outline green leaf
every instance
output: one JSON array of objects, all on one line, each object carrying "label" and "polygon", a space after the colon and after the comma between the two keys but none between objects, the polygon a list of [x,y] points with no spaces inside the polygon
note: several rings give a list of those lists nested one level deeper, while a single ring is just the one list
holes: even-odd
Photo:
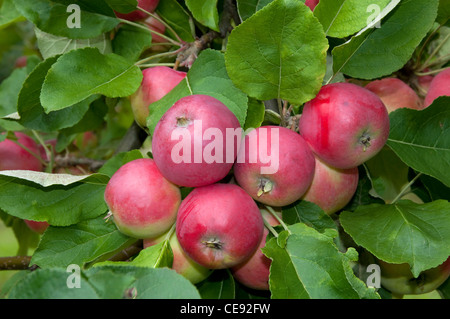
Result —
[{"label": "green leaf", "polygon": [[0,29],[2,29],[8,26],[13,23],[18,21],[22,19],[22,15],[21,14],[16,8],[13,0],[3,0],[0,4]]},{"label": "green leaf", "polygon": [[[87,2],[77,1],[81,8],[80,15],[80,28],[69,28],[67,23],[72,21],[71,15],[75,13],[68,11],[68,5],[74,2],[66,1],[34,0],[35,1],[21,0],[15,0],[14,3],[18,11],[25,17],[36,25],[36,27],[45,32],[53,34],[57,36],[67,37],[75,39],[88,39],[97,37],[106,32],[110,31],[119,24],[119,20],[115,18],[113,11],[109,7],[109,11],[103,8],[99,8],[107,12],[98,13],[94,11],[100,11],[96,4],[104,1],[91,1]],[[109,16],[103,14],[105,13],[111,14]]]},{"label": "green leaf", "polygon": [[115,11],[122,13],[129,13],[135,10],[136,10],[138,4],[137,0],[105,0],[108,5]]},{"label": "green leaf", "polygon": [[197,21],[215,31],[219,31],[218,25],[219,19],[219,15],[217,9],[217,0],[205,0],[201,1],[195,0],[186,0],[186,5],[191,12],[193,16]]},{"label": "green leaf", "polygon": [[82,221],[74,225],[63,227],[56,227],[50,226],[46,231],[42,237],[38,247],[32,257],[31,264],[35,264],[42,268],[61,267],[66,267],[71,264],[83,265],[83,264],[94,261],[101,257],[107,256],[109,257],[112,253],[117,252],[135,242],[136,240],[125,235],[120,232],[112,221],[105,221],[104,216],[99,217]]},{"label": "green leaf", "polygon": [[338,230],[334,222],[329,215],[326,214],[320,207],[313,203],[306,201],[302,200],[294,203],[288,206],[283,207],[282,210],[283,221],[288,224],[291,225],[301,222],[313,228],[322,233],[327,229],[333,229]]},{"label": "green leaf", "polygon": [[420,111],[408,109],[400,109],[390,114],[390,122],[391,124],[390,133],[387,144],[399,157],[402,161],[415,170],[431,176],[439,180],[448,187],[450,186],[450,108],[449,110],[450,97],[440,97],[434,101],[434,103],[425,109]]},{"label": "green leaf", "polygon": [[409,263],[414,275],[418,276],[421,271],[436,267],[447,259],[450,254],[450,204],[444,200],[440,200],[424,204],[417,204],[407,200],[403,200],[394,204],[386,205],[375,204],[359,207],[353,212],[343,212],[340,216],[340,221],[344,229],[353,239],[359,245],[363,247],[380,259],[390,263]]},{"label": "green leaf", "polygon": [[371,22],[371,19],[377,11],[380,12],[392,0],[321,0],[314,10],[314,14],[322,24],[327,36],[341,38],[349,36],[359,31]]},{"label": "green leaf", "polygon": [[242,21],[246,20],[248,18],[254,14],[268,4],[274,0],[237,0],[237,9]]},{"label": "green leaf", "polygon": [[65,226],[77,223],[82,220],[96,217],[106,212],[107,208],[104,199],[104,190],[106,186],[102,185],[78,183],[71,184],[67,186],[59,185],[54,185],[47,187],[16,177],[4,175],[0,175],[0,209],[11,215],[24,219],[28,219],[38,221],[47,221],[52,225],[61,226]]},{"label": "green leaf", "polygon": [[283,248],[278,245],[276,238],[270,239],[263,250],[264,254],[272,260],[269,281],[270,290],[274,299],[344,299],[379,298],[375,291],[368,287],[353,274],[350,264],[349,254],[344,254],[340,252],[333,242],[333,238],[318,232],[302,223],[298,223],[289,227],[291,233],[287,239],[286,246]]},{"label": "green leaf", "polygon": [[439,3],[439,5],[438,16],[436,20],[439,24],[443,25],[450,26],[450,0],[440,0]]},{"label": "green leaf", "polygon": [[48,73],[41,91],[41,102],[44,109],[47,113],[53,111],[59,110],[78,103],[95,94],[100,94],[109,97],[123,97],[131,95],[137,90],[141,83],[142,79],[142,73],[139,68],[124,58],[116,54],[111,54],[105,55],[101,54],[97,48],[84,48],[78,50],[70,51],[59,58],[55,64],[53,64]]},{"label": "green leaf", "polygon": [[248,106],[247,115],[244,126],[244,130],[255,128],[257,128],[261,126],[265,118],[265,106],[263,102],[255,99],[253,98],[249,98],[248,102]]},{"label": "green leaf", "polygon": [[231,272],[227,269],[224,270],[215,270],[208,278],[197,285],[197,287],[202,298],[203,299],[235,299],[235,282]]},{"label": "green leaf", "polygon": [[322,84],[326,69],[326,53],[328,44],[322,27],[309,8],[300,1],[290,0],[276,0],[267,5],[234,29],[229,36],[225,59],[228,73],[235,85],[250,96],[260,100],[283,99],[296,104],[301,104],[315,97]]},{"label": "green leaf", "polygon": [[132,62],[136,62],[143,52],[147,49],[151,47],[152,43],[152,34],[140,28],[134,26],[126,25],[122,25],[116,34],[112,43],[114,52],[115,53],[124,57]]},{"label": "green leaf", "polygon": [[109,35],[105,34],[102,34],[97,37],[90,39],[73,39],[66,37],[58,36],[48,33],[42,31],[35,27],[35,32],[37,40],[37,44],[40,52],[45,60],[46,59],[54,56],[61,55],[72,50],[88,47],[93,47],[98,49],[103,54],[107,54],[112,52],[111,40],[109,39]]},{"label": "green leaf", "polygon": [[169,24],[180,37],[183,41],[190,42],[194,41],[193,32],[191,28],[190,16],[182,6],[175,0],[165,0],[159,2],[156,12],[163,18],[165,22]]},{"label": "green leaf", "polygon": [[227,106],[236,116],[242,126],[244,125],[247,114],[248,102],[248,98],[243,92],[236,88],[232,82],[228,77],[223,54],[215,50],[209,49],[202,51],[188,72],[186,78],[182,81],[170,92],[162,99],[150,105],[150,114],[147,120],[148,128],[152,134],[159,120],[168,109],[177,101],[181,98],[189,95],[198,94],[202,94],[209,95],[219,100]]},{"label": "green leaf", "polygon": [[[335,73],[340,72],[352,77],[366,79],[372,79],[388,75],[402,68],[408,61],[417,47],[433,25],[437,14],[438,0],[405,0],[400,2],[397,6],[381,23],[381,27],[368,29],[342,45],[335,47],[332,52],[334,60],[334,67]],[[420,17],[420,23],[417,23],[417,17]]]}]

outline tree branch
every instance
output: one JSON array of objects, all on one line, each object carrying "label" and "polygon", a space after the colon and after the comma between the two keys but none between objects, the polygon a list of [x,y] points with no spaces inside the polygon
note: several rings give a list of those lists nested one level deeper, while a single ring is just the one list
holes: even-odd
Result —
[{"label": "tree branch", "polygon": [[14,256],[10,257],[0,257],[0,270],[29,270],[33,268],[29,266],[31,260],[31,256]]}]

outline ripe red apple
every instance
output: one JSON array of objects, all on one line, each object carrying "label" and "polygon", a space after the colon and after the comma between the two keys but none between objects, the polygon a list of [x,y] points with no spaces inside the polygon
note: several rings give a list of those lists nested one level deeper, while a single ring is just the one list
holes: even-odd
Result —
[{"label": "ripe red apple", "polygon": [[[148,15],[146,13],[139,10],[135,10],[131,12],[126,14],[116,12],[116,16],[119,18],[131,21],[136,21],[145,19]],[[156,9],[159,3],[159,0],[138,0],[138,7],[139,7],[151,13],[153,13]]]},{"label": "ripe red apple", "polygon": [[305,104],[299,123],[299,130],[314,152],[327,164],[337,168],[345,169],[358,166],[377,154],[386,143],[389,133],[389,118],[387,110],[380,98],[372,92],[360,86],[350,83],[334,83],[323,86],[315,98]]},{"label": "ripe red apple", "polygon": [[423,108],[422,102],[418,95],[411,87],[401,80],[397,78],[385,78],[373,81],[367,84],[365,88],[371,91],[380,97],[380,98],[386,107],[389,113],[399,108],[407,108],[419,110]]},{"label": "ripe red apple", "polygon": [[319,0],[306,0],[305,3],[306,7],[307,6],[313,11],[319,2]]},{"label": "ripe red apple", "polygon": [[450,68],[447,68],[436,75],[430,84],[429,89],[424,101],[424,106],[427,107],[432,104],[435,99],[441,96],[450,96]]},{"label": "ripe red apple", "polygon": [[[14,133],[17,138],[17,142],[7,139],[6,139],[0,143],[0,170],[23,170],[42,171],[43,166],[38,158],[40,155],[40,151],[36,142],[32,138],[21,132],[16,132]],[[21,144],[26,148],[19,146],[16,142]]]},{"label": "ripe red apple", "polygon": [[149,105],[159,100],[172,90],[176,86],[186,77],[187,73],[185,72],[175,70],[166,66],[155,66],[157,67],[148,68],[143,70],[143,79],[139,88],[130,98],[131,107],[136,121],[141,127],[147,127],[147,118],[149,114]]},{"label": "ripe red apple", "polygon": [[[252,289],[261,290],[269,290],[269,280],[271,260],[262,253],[261,249],[265,247],[267,236],[269,232],[267,228],[264,228],[263,237],[258,248],[251,257],[242,263],[231,268],[231,272],[234,278],[243,285]],[[271,226],[275,226],[279,225],[278,220],[274,217],[265,209],[261,209],[261,213],[263,217]]]},{"label": "ripe red apple", "polygon": [[33,231],[39,234],[43,234],[48,227],[49,225],[47,222],[43,221],[42,222],[40,221],[24,220],[24,221],[29,228]]},{"label": "ripe red apple", "polygon": [[278,126],[262,126],[251,131],[246,135],[244,141],[241,145],[234,168],[234,175],[237,182],[254,199],[267,205],[279,207],[289,205],[302,197],[309,187],[313,179],[315,162],[313,153],[301,135],[289,129]]},{"label": "ripe red apple", "polygon": [[163,177],[152,159],[145,158],[131,161],[119,168],[109,181],[106,188],[104,197],[117,227],[121,232],[129,236],[137,238],[151,238],[156,237],[168,231],[176,219],[177,211],[181,201],[181,194],[179,188],[168,181]]},{"label": "ripe red apple", "polygon": [[444,263],[434,268],[421,272],[419,276],[416,279],[411,272],[409,264],[393,264],[385,262],[381,260],[377,261],[380,267],[381,275],[381,285],[393,293],[399,295],[414,295],[427,293],[436,289],[448,279],[450,275],[450,257]]},{"label": "ripe red apple", "polygon": [[239,121],[226,105],[211,96],[203,95],[192,95],[181,98],[166,112],[157,124],[153,134],[152,149],[155,162],[162,173],[167,179],[179,186],[194,187],[209,185],[221,180],[229,173],[234,163],[241,138],[241,130]]},{"label": "ripe red apple", "polygon": [[232,184],[215,184],[196,188],[181,202],[176,223],[176,234],[180,244],[189,257],[204,267],[212,269],[220,269],[229,268],[239,264],[250,257],[257,249],[263,236],[264,224],[258,207],[252,198],[239,186]]},{"label": "ripe red apple", "polygon": [[316,204],[326,213],[330,215],[342,209],[351,199],[355,193],[358,185],[359,172],[357,167],[346,169],[338,169],[330,166],[323,162],[316,155],[316,161],[314,177],[311,185],[305,194],[302,199]]},{"label": "ripe red apple", "polygon": [[[172,269],[189,280],[194,284],[198,283],[204,280],[211,274],[212,270],[202,266],[196,262],[191,259],[183,250],[180,245],[176,235],[173,233],[169,239],[169,243],[173,253],[173,258]],[[154,239],[143,239],[143,247],[146,248],[157,244],[165,240],[168,234],[166,233]]]}]

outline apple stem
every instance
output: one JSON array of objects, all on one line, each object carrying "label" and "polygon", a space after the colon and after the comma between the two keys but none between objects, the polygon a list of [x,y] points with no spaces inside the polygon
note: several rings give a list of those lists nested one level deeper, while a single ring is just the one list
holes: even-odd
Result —
[{"label": "apple stem", "polygon": [[291,234],[291,233],[287,226],[283,221],[278,215],[272,207],[265,205],[266,208],[269,212],[280,224],[283,228]]},{"label": "apple stem", "polygon": [[423,70],[428,65],[431,60],[439,51],[442,47],[447,41],[450,37],[450,34],[447,34],[443,41],[436,47],[425,61],[422,68],[420,69]]},{"label": "apple stem", "polygon": [[166,57],[171,57],[169,56],[175,55],[179,52],[177,51],[168,51],[170,52],[166,52],[149,56],[135,63],[135,65],[139,66],[140,65],[146,62],[150,61],[154,59]]},{"label": "apple stem", "polygon": [[51,149],[53,146],[49,144],[46,144],[45,142],[39,134],[34,130],[32,130],[32,132],[40,144],[43,148],[45,152],[48,159],[49,159],[48,163],[45,163],[46,169],[46,171],[50,173],[53,171],[54,163],[54,154]]},{"label": "apple stem", "polygon": [[158,21],[162,23],[176,38],[180,43],[182,43],[184,42],[181,38],[171,26],[161,18],[157,15],[150,12],[138,6],[137,9],[145,13],[154,18]]},{"label": "apple stem", "polygon": [[395,204],[398,200],[408,192],[410,188],[415,182],[422,174],[423,173],[418,173],[408,184],[404,186],[400,192],[394,199],[391,203],[391,204]]},{"label": "apple stem", "polygon": [[425,48],[434,36],[441,28],[444,24],[445,25],[448,20],[448,18],[444,23],[438,26],[427,38],[423,44],[417,56],[416,61],[417,61],[415,67],[417,69],[419,67],[423,52],[424,52]]},{"label": "apple stem", "polygon": [[[444,70],[448,69],[448,67],[444,67],[444,68],[434,70],[427,72],[418,72],[414,73],[418,76],[420,76],[433,75],[439,73]],[[450,57],[450,53],[447,57],[448,58]]]},{"label": "apple stem", "polygon": [[137,65],[141,68],[148,68],[158,66],[167,66],[171,67],[175,66],[175,63],[151,63],[149,64],[145,64]]},{"label": "apple stem", "polygon": [[145,30],[150,33],[153,34],[157,35],[173,44],[174,45],[181,47],[183,44],[174,40],[171,38],[163,34],[153,30],[151,30],[147,27],[141,24],[118,18],[120,19],[117,19],[123,23],[131,25],[141,29]]},{"label": "apple stem", "polygon": [[10,140],[22,148],[29,153],[34,157],[38,159],[42,165],[46,166],[47,164],[40,156],[32,151],[27,147],[19,142],[15,140]]},{"label": "apple stem", "polygon": [[278,233],[270,224],[264,217],[265,216],[262,216],[265,227],[275,236],[273,237],[278,237],[279,234]]}]

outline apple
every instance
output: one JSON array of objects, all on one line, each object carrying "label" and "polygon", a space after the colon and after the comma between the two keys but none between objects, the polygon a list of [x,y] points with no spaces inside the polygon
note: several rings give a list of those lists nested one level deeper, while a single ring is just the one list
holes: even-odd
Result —
[{"label": "apple", "polygon": [[182,201],[178,212],[176,224],[176,234],[181,246],[189,257],[204,267],[211,269],[221,269],[233,267],[248,259],[257,249],[262,239],[264,231],[264,223],[260,211],[252,198],[239,186],[232,184],[222,184],[219,183],[196,188]]},{"label": "apple", "polygon": [[130,98],[131,107],[137,124],[144,128],[147,126],[147,118],[149,114],[149,105],[161,99],[183,80],[187,76],[187,72],[177,71],[166,66],[156,66],[142,70],[143,79],[139,88]]},{"label": "apple", "polygon": [[28,59],[28,57],[26,56],[21,56],[17,58],[15,62],[15,68],[21,68],[26,67]]},{"label": "apple", "polygon": [[289,205],[302,197],[309,187],[313,179],[315,162],[313,153],[301,135],[287,128],[278,126],[262,126],[249,132],[241,145],[234,168],[234,176],[238,184],[255,200],[268,205],[277,207]]},{"label": "apple", "polygon": [[436,75],[433,79],[430,84],[429,89],[424,101],[424,106],[427,107],[432,104],[435,99],[441,96],[450,96],[450,68],[447,68]]},{"label": "apple", "polygon": [[307,6],[313,11],[319,2],[319,0],[306,0],[305,3],[306,7]]},{"label": "apple", "polygon": [[181,194],[180,189],[168,181],[162,176],[153,160],[148,158],[134,160],[123,165],[113,174],[106,187],[104,197],[113,219],[119,231],[131,237],[140,238],[149,238],[156,237],[168,231],[175,221],[178,208],[181,202]]},{"label": "apple", "polygon": [[[251,257],[242,263],[230,269],[234,279],[243,285],[252,289],[259,290],[269,290],[269,280],[271,260],[264,255],[261,249],[265,247],[267,236],[269,232],[267,228],[264,228],[263,237],[258,248]],[[265,209],[260,209],[262,216],[271,226],[275,226],[279,225],[279,221]]]},{"label": "apple", "polygon": [[368,84],[364,87],[379,96],[382,101],[386,107],[389,113],[399,108],[407,108],[419,110],[423,108],[422,102],[418,95],[411,87],[401,80],[397,78],[385,78],[373,81]]},{"label": "apple", "polygon": [[40,221],[24,220],[24,221],[29,228],[33,231],[39,234],[43,234],[48,227],[49,226],[48,222],[44,221]]},{"label": "apple", "polygon": [[[426,96],[427,93],[429,89],[431,83],[434,78],[434,76],[432,75],[424,75],[422,76],[417,76],[416,79],[416,85],[417,85],[420,96]],[[432,71],[428,68],[427,68],[422,71],[424,72],[428,72]]]},{"label": "apple", "polygon": [[387,110],[380,98],[375,94],[367,89],[351,83],[332,83],[322,87],[316,97],[305,104],[299,122],[299,131],[308,143],[316,155],[329,165],[341,169],[356,167],[373,157],[382,149],[386,142],[389,134],[389,118]]},{"label": "apple", "polygon": [[356,191],[359,179],[359,173],[357,167],[346,169],[338,169],[330,166],[325,163],[316,156],[316,161],[314,177],[310,187],[302,198],[302,199],[316,204],[326,213],[330,215],[345,207],[352,198]]},{"label": "apple", "polygon": [[445,262],[438,266],[421,272],[417,278],[414,277],[410,269],[410,265],[406,263],[402,264],[392,264],[378,259],[378,263],[380,267],[381,275],[381,285],[394,294],[399,295],[414,295],[427,293],[436,289],[448,279],[450,275],[450,257]]},{"label": "apple", "polygon": [[220,101],[208,95],[190,95],[180,99],[165,113],[157,124],[153,134],[152,149],[155,162],[162,173],[167,179],[179,186],[192,187],[204,186],[215,183],[223,179],[230,171],[234,163],[242,134],[239,121],[226,105]]},{"label": "apple", "polygon": [[[153,31],[157,32],[161,34],[164,34],[166,30],[166,26],[160,21],[154,17],[150,16],[144,22],[148,27],[151,31]],[[152,32],[152,45],[151,49],[153,52],[158,51],[165,51],[167,47],[165,46],[161,46],[155,45],[153,44],[161,43],[165,43],[168,41],[167,40],[157,34],[156,34]],[[155,16],[159,17],[156,13]]]},{"label": "apple", "polygon": [[[40,151],[36,142],[29,136],[21,132],[16,132],[14,133],[17,138],[17,142],[7,139],[3,140],[0,144],[0,170],[23,170],[42,171],[43,166],[38,157],[40,156]],[[16,142],[24,146],[25,147],[19,146]]]},{"label": "apple", "polygon": [[[130,21],[134,21],[143,20],[147,17],[148,17],[148,14],[139,10],[135,10],[131,12],[126,14],[117,12],[115,12],[117,17],[123,19]],[[153,13],[156,9],[159,3],[159,0],[138,0],[138,7],[139,7],[151,13]]]},{"label": "apple", "polygon": [[[212,272],[212,270],[202,266],[191,259],[183,250],[180,245],[176,235],[172,233],[169,239],[169,243],[172,250],[173,256],[173,262],[171,268],[184,277],[189,280],[194,284],[198,283],[206,279]],[[143,239],[143,245],[144,249],[151,246],[155,245],[161,242],[167,238],[168,233],[166,233],[154,239]]]}]

